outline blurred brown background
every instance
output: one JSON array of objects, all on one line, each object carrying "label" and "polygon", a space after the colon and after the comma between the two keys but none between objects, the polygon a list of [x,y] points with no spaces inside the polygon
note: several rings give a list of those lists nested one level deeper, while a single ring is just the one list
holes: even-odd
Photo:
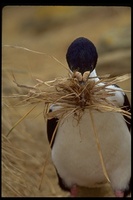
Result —
[{"label": "blurred brown background", "polygon": [[[38,78],[42,80],[51,80],[58,76],[67,76],[68,74],[65,56],[67,49],[71,42],[78,37],[82,36],[91,40],[97,48],[99,56],[97,67],[98,75],[111,74],[112,76],[119,75],[131,72],[131,8],[129,7],[71,6],[8,6],[3,8],[2,17],[2,94],[3,98],[2,111],[2,126],[3,136],[5,136],[18,120],[28,112],[34,106],[23,106],[16,105],[16,100],[8,97],[14,94],[24,94],[24,90],[17,87],[13,82],[13,73],[18,83],[35,86],[35,79]],[[3,137],[2,180],[2,196],[45,196],[66,196],[69,194],[62,191],[58,185],[55,170],[50,159],[47,165],[44,177],[40,191],[38,188],[42,173],[42,168],[44,164],[49,147],[46,134],[45,122],[43,116],[43,103],[36,107],[33,111],[16,126],[7,138]],[[80,196],[113,196],[109,184],[101,189],[92,189],[82,188]],[[36,51],[46,53],[46,56],[16,48],[6,47],[3,45],[14,45],[24,47]],[[131,90],[131,83],[130,79],[119,84],[124,89]],[[53,56],[61,62],[66,68],[53,59]],[[131,94],[127,93],[130,101]]]}]

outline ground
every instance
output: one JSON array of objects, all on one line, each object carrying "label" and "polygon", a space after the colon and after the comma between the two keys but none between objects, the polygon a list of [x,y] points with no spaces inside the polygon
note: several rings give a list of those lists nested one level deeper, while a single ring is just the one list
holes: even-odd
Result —
[{"label": "ground", "polygon": [[[33,105],[25,106],[20,106],[18,102],[9,96],[16,94],[24,94],[25,90],[16,86],[13,81],[14,77],[21,84],[34,85],[36,78],[43,80],[51,80],[58,76],[64,77],[68,75],[67,65],[65,57],[66,51],[70,43],[76,38],[81,36],[89,38],[95,45],[99,51],[99,57],[97,66],[99,74],[112,74],[119,75],[123,73],[130,73],[131,69],[130,62],[130,47],[123,46],[116,51],[117,45],[111,52],[104,46],[104,54],[101,48],[100,43],[111,30],[117,30],[131,25],[131,11],[129,7],[99,7],[81,6],[77,7],[73,6],[68,7],[46,6],[13,6],[11,7],[5,7],[2,12],[2,94],[3,98],[2,111],[2,123],[3,139],[2,143],[3,147],[2,152],[3,156],[2,175],[2,196],[25,196],[29,197],[36,196],[44,197],[55,196],[66,196],[69,194],[62,191],[58,186],[56,173],[50,157],[49,147],[46,132],[46,124],[43,115],[43,103],[39,104],[32,112],[28,113],[33,107]],[[79,196],[114,196],[109,184],[108,184],[99,189],[80,188],[80,192]],[[123,89],[130,90],[131,86],[130,79],[119,84]],[[38,189],[41,180],[43,167],[47,157],[49,157],[40,189]],[[107,39],[107,45],[111,46],[114,41],[115,35],[111,38]],[[6,45],[18,46],[23,48],[12,48]],[[107,62],[109,66],[117,64],[116,67],[107,68]],[[32,52],[24,50],[25,47],[32,50]],[[24,118],[21,122],[15,125],[22,117]],[[33,51],[42,52],[45,54],[39,54]],[[9,132],[13,128],[8,137],[5,137]],[[131,94],[127,93],[130,101]]]}]

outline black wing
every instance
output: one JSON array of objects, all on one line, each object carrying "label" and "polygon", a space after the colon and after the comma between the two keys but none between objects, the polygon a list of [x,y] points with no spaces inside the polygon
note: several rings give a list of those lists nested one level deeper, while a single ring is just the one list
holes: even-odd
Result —
[{"label": "black wing", "polygon": [[[129,100],[126,94],[123,94],[124,99],[124,103],[123,104],[122,109],[131,113],[131,108]],[[131,128],[131,119],[125,116],[124,116],[127,126],[130,132]],[[120,88],[118,85],[114,84],[114,86]]]},{"label": "black wing", "polygon": [[[47,122],[47,135],[49,143],[50,143],[52,138],[53,134],[58,122],[58,118],[51,118],[53,119],[48,119]],[[56,134],[55,132],[55,135],[51,145],[51,149],[53,146]],[[49,112],[52,112],[52,109],[50,109]]]},{"label": "black wing", "polygon": [[[124,106],[122,109],[131,113],[131,108],[130,103],[126,94],[124,94],[124,102],[123,106]],[[131,119],[125,116],[123,117],[125,118],[129,131],[131,130]]]},{"label": "black wing", "polygon": [[[55,129],[57,125],[59,119],[57,118],[53,118],[48,120],[47,121],[47,135],[49,143],[50,143]],[[56,168],[55,168],[57,173],[58,179],[58,183],[61,188],[65,191],[70,191],[70,189],[66,187],[63,180],[60,176]],[[52,148],[54,143],[57,131],[56,132],[54,138],[52,142],[51,147]],[[50,109],[49,112],[52,112],[52,109]]]}]

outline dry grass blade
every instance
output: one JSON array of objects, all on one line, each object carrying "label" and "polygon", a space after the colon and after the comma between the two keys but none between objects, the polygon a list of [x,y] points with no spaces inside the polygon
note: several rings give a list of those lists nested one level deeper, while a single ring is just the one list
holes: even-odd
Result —
[{"label": "dry grass blade", "polygon": [[8,137],[9,135],[16,126],[29,114],[37,105],[33,106],[35,107],[31,107],[33,108],[31,109],[23,116],[22,117],[22,118],[18,120],[10,130],[7,135]]},{"label": "dry grass blade", "polygon": [[[47,153],[45,161],[43,168],[41,179],[40,183],[39,184],[39,191],[41,188],[41,186],[45,172],[46,167],[47,165],[48,159],[50,155],[50,149],[49,147],[49,151]],[[56,132],[60,122],[59,120],[54,130],[50,143],[50,147],[51,147],[53,141],[55,137]]]},{"label": "dry grass blade", "polygon": [[100,144],[96,129],[95,128],[95,124],[92,112],[91,111],[90,109],[89,111],[92,123],[93,131],[97,146],[100,159],[103,171],[104,174],[108,182],[110,183],[110,179],[109,179],[107,171],[105,166],[103,157]]},{"label": "dry grass blade", "polygon": [[18,193],[18,189],[17,191],[13,186],[12,188],[12,185],[7,182],[9,181],[4,181],[9,190],[11,190],[15,195],[19,197],[23,197],[23,196],[19,191]]},{"label": "dry grass blade", "polygon": [[33,50],[30,49],[25,47],[14,45],[3,45],[3,47],[14,48],[24,50],[29,52],[38,54],[47,56],[48,57],[53,59],[61,65],[66,68],[67,72],[68,70],[68,68],[56,58],[55,57],[50,55],[47,53],[37,51]]},{"label": "dry grass blade", "polygon": [[[28,184],[28,179],[27,174],[28,172],[26,168],[24,168],[25,160],[21,158],[23,157],[21,156],[25,157],[25,153],[28,157],[30,155],[26,154],[26,152],[20,150],[22,149],[15,148],[11,141],[5,136],[2,133],[2,181],[3,195],[7,195],[9,194],[13,197],[23,197],[27,195],[25,194],[30,194],[31,192],[30,186]],[[5,194],[4,191],[7,187],[8,189],[8,193]]]}]

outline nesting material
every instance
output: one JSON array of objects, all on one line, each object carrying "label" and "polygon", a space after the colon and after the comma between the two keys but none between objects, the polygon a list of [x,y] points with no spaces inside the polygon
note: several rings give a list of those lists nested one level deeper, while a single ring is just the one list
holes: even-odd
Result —
[{"label": "nesting material", "polygon": [[[69,116],[69,114],[74,113],[81,115],[85,109],[93,109],[97,110],[101,112],[118,112],[130,118],[130,112],[126,111],[121,108],[117,107],[116,102],[111,102],[107,97],[114,96],[116,91],[121,89],[113,89],[107,88],[107,86],[118,83],[130,78],[130,75],[128,74],[111,78],[107,76],[102,77],[99,81],[95,82],[93,77],[87,78],[86,74],[83,75],[83,80],[86,80],[81,83],[81,78],[79,74],[78,74],[63,78],[58,78],[51,81],[47,81],[45,82],[36,78],[37,84],[34,86],[20,85],[14,80],[18,87],[22,87],[27,89],[29,93],[18,97],[22,97],[22,103],[27,102],[31,104],[36,104],[40,102],[45,102],[45,108],[47,108],[44,113],[44,116],[48,119],[55,117],[61,118],[64,117]],[[55,104],[61,106],[60,109],[53,112],[47,112],[51,104]]]}]

